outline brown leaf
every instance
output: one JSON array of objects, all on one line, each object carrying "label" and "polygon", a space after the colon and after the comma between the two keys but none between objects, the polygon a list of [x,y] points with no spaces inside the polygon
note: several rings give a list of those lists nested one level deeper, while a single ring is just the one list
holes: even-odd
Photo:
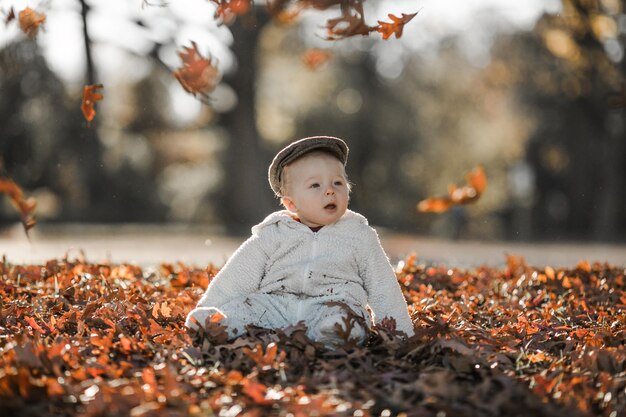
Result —
[{"label": "brown leaf", "polygon": [[13,7],[12,7],[8,10],[10,11],[6,13],[5,22],[5,26],[6,26],[12,21],[16,19],[16,17],[15,12]]},{"label": "brown leaf", "polygon": [[337,40],[355,36],[366,36],[377,28],[365,24],[364,17],[362,10],[362,6],[359,7],[346,7],[342,8],[342,16],[328,20],[326,26],[328,40]]}]

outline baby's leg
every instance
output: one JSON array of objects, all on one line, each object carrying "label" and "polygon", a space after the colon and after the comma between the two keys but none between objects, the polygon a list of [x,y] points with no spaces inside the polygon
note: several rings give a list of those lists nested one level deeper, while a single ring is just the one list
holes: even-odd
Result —
[{"label": "baby's leg", "polygon": [[367,334],[369,319],[367,313],[362,310],[352,308],[343,303],[334,302],[330,305],[324,304],[314,304],[309,307],[310,314],[305,317],[310,317],[306,322],[308,329],[308,334],[311,339],[318,341],[329,347],[341,345],[348,340],[352,340],[358,343],[364,342]]},{"label": "baby's leg", "polygon": [[189,315],[185,324],[190,328],[198,328],[191,321],[191,317],[194,317],[200,325],[204,325],[207,319],[217,313],[221,313],[224,317],[219,324],[226,326],[230,337],[233,338],[245,332],[245,326],[250,325],[272,329],[289,326],[290,322],[285,315],[288,311],[277,296],[265,294],[252,294],[250,295],[236,298],[223,305],[211,307],[199,307],[193,310]]}]

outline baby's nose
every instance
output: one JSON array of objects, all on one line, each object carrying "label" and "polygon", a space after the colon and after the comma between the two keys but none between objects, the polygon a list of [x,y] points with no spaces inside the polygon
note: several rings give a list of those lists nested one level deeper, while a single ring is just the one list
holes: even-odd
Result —
[{"label": "baby's nose", "polygon": [[333,188],[332,187],[328,187],[326,191],[326,195],[333,195],[335,192]]}]

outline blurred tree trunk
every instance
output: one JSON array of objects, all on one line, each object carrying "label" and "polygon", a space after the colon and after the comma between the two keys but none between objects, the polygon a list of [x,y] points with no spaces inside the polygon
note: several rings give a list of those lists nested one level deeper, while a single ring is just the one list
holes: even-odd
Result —
[{"label": "blurred tree trunk", "polygon": [[224,179],[218,205],[219,215],[226,227],[233,232],[247,232],[251,226],[257,223],[272,210],[272,193],[267,180],[267,170],[270,158],[262,145],[256,122],[256,85],[258,66],[256,54],[258,40],[264,26],[270,20],[258,7],[256,14],[237,19],[230,28],[234,38],[232,49],[236,59],[236,69],[224,79],[235,90],[238,102],[235,108],[223,117],[223,123],[230,136],[223,160]]}]

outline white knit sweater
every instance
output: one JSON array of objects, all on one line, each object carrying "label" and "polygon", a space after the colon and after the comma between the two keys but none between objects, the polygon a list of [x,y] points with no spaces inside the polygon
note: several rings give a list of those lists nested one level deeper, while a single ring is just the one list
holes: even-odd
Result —
[{"label": "white knit sweater", "polygon": [[317,232],[290,217],[286,210],[271,213],[263,222],[252,228],[252,236],[241,245],[211,282],[196,308],[190,313],[189,318],[204,307],[220,307],[243,296],[255,294],[270,294],[286,301],[288,307],[284,314],[294,324],[301,320],[307,322],[313,319],[302,315],[310,315],[311,302],[319,304],[319,310],[323,311],[328,301],[337,301],[345,303],[356,311],[367,313],[366,306],[370,307],[374,322],[379,323],[384,317],[395,318],[397,329],[410,336],[414,333],[406,302],[392,267],[380,244],[377,234],[364,217],[349,210],[334,224],[327,225]]}]

